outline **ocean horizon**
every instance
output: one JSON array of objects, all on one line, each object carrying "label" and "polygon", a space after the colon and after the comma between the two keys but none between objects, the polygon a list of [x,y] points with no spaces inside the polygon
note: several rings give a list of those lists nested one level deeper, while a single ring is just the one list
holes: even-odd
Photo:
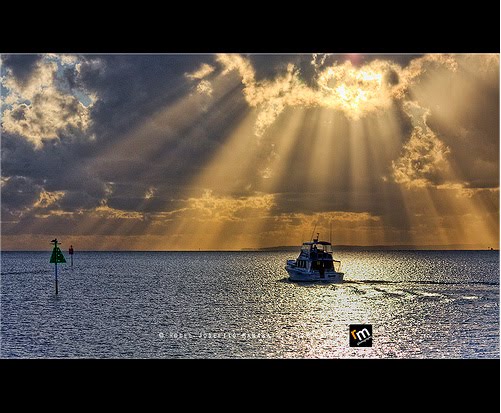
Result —
[{"label": "ocean horizon", "polygon": [[[423,246],[415,245],[393,245],[389,246],[381,245],[333,245],[334,251],[427,251],[500,251],[499,247],[483,247],[481,248],[465,244],[463,245],[427,245]],[[186,249],[182,250],[178,249],[136,249],[132,250],[120,249],[85,249],[77,250],[77,252],[291,252],[295,252],[299,251],[299,245],[293,245],[289,246],[279,246],[232,249]],[[50,255],[50,251],[46,249],[2,249],[0,252],[46,252]],[[69,253],[64,249],[62,249],[63,253]]]}]

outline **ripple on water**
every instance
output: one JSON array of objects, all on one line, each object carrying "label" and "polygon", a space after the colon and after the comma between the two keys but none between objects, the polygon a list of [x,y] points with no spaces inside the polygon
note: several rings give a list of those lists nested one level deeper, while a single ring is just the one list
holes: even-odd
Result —
[{"label": "ripple on water", "polygon": [[[326,358],[377,357],[394,358],[499,358],[499,256],[486,251],[439,252],[435,251],[359,252],[338,251],[346,274],[344,284],[295,283],[288,280],[283,266],[290,253],[220,252],[76,253],[74,269],[62,264],[59,270],[59,296],[55,298],[53,288],[53,268],[48,262],[48,253],[2,253],[1,333],[2,337],[1,357],[79,357],[258,358],[275,357],[286,358],[313,357]],[[349,324],[372,323],[374,340],[373,348],[349,348]],[[464,273],[465,262],[471,270]]]}]

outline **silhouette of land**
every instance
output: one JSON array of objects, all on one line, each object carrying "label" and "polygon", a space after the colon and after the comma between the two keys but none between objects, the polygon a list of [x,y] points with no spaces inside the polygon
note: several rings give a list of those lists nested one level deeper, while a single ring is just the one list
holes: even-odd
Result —
[{"label": "silhouette of land", "polygon": [[[477,245],[467,244],[453,244],[451,245],[333,245],[334,250],[360,251],[375,250],[400,250],[404,251],[409,250],[488,250],[499,251],[499,249],[490,247],[481,247]],[[259,248],[247,248],[241,250],[243,251],[298,251],[299,245],[293,246],[278,246]]]}]

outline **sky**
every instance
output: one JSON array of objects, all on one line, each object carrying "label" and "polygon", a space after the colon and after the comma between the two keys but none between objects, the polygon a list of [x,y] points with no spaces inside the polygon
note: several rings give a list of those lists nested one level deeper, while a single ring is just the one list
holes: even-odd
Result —
[{"label": "sky", "polygon": [[436,246],[479,249],[499,248],[499,54],[441,54],[405,55],[313,54],[203,54],[69,55],[65,54],[1,55],[1,250],[47,250],[54,237],[78,250],[231,250],[301,244],[317,232],[335,245]]}]

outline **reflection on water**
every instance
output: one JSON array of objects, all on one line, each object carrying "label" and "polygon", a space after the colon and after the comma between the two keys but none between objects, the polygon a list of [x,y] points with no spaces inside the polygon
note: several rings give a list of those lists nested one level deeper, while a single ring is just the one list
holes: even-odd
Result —
[{"label": "reflection on water", "polygon": [[[2,287],[1,310],[2,357],[87,357],[252,358],[256,357],[387,358],[499,358],[499,254],[491,251],[435,252],[337,252],[336,257],[343,260],[344,284],[294,283],[287,280],[284,265],[291,253],[218,252],[168,253],[76,253],[74,268],[62,265],[59,284],[60,295],[56,297],[53,290],[53,272],[46,253],[2,253]],[[373,328],[373,346],[369,348],[349,347],[349,324],[371,324]]]}]

